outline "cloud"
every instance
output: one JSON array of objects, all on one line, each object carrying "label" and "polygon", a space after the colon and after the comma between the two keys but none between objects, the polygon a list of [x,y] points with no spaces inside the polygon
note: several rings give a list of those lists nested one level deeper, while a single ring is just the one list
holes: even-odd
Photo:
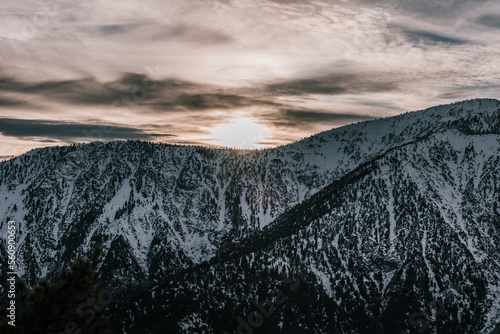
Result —
[{"label": "cloud", "polygon": [[269,101],[258,100],[252,98],[234,94],[229,94],[212,93],[208,94],[183,94],[175,98],[171,105],[177,107],[185,107],[191,110],[223,109],[227,109],[243,107],[255,105],[273,105],[273,103]]},{"label": "cloud", "polygon": [[500,14],[490,14],[486,15],[483,15],[479,17],[475,20],[475,23],[488,27],[497,28],[495,29],[500,29]]},{"label": "cloud", "polygon": [[0,78],[0,91],[12,92],[24,94],[37,95],[41,96],[47,99],[70,102],[80,104],[96,104],[111,103],[120,91],[111,89],[99,83],[93,78],[79,79],[75,80],[53,81],[31,82],[24,82],[8,77]]},{"label": "cloud", "polygon": [[79,139],[96,140],[135,139],[141,139],[146,140],[158,137],[164,137],[173,136],[172,134],[152,133],[148,133],[141,129],[117,124],[87,124],[83,123],[41,120],[6,118],[0,118],[0,133],[5,136],[20,138],[46,138],[40,141],[46,142],[48,138],[52,140],[56,139],[65,140],[75,140]]},{"label": "cloud", "polygon": [[466,92],[448,92],[446,93],[442,93],[436,96],[437,97],[435,98],[448,100],[453,99],[457,100],[461,99],[465,99],[466,96],[468,96]]},{"label": "cloud", "polygon": [[271,84],[266,87],[269,92],[276,95],[292,95],[315,94],[325,94],[332,95],[341,94],[346,92],[345,88],[341,86],[341,83],[336,80],[320,79],[299,79],[286,82]]},{"label": "cloud", "polygon": [[457,45],[461,45],[469,43],[465,40],[446,36],[436,33],[429,32],[425,31],[418,31],[406,30],[405,33],[410,41],[413,43],[419,44],[420,43],[432,45],[440,44]]},{"label": "cloud", "polygon": [[[281,144],[318,131],[364,119],[365,115],[388,116],[404,111],[424,108],[447,100],[472,98],[478,95],[495,95],[497,91],[486,87],[498,85],[498,48],[499,8],[495,3],[482,0],[320,0],[311,2],[295,0],[271,0],[129,1],[110,4],[100,0],[63,4],[46,21],[38,20],[33,34],[26,30],[34,14],[43,10],[43,3],[6,0],[0,19],[0,56],[7,69],[0,68],[0,115],[5,118],[26,117],[38,124],[24,123],[31,132],[46,135],[53,131],[56,137],[36,137],[37,142],[63,139],[69,143],[71,130],[78,135],[96,124],[115,124],[120,137],[141,136],[165,132],[177,135],[175,142],[209,143],[212,129],[229,119],[248,116],[277,131],[270,141]],[[138,122],[142,124],[173,124],[168,129],[136,126]],[[24,148],[31,144],[25,137],[20,136]],[[163,69],[154,73],[147,71],[151,67]],[[9,134],[14,130],[3,128]]]},{"label": "cloud", "polygon": [[99,33],[105,35],[111,35],[129,32],[130,30],[139,26],[139,24],[114,24],[112,25],[106,25],[98,26],[97,28]]},{"label": "cloud", "polygon": [[322,112],[307,110],[302,110],[286,109],[281,111],[280,116],[280,120],[285,120],[288,122],[293,124],[298,123],[313,123],[336,122],[354,122],[375,119],[375,117],[364,115],[351,114],[343,113],[334,113]]},{"label": "cloud", "polygon": [[28,104],[24,101],[17,100],[4,97],[1,97],[0,95],[0,108],[3,107],[15,107],[24,106]]},{"label": "cloud", "polygon": [[[230,89],[222,89],[216,86],[199,83],[195,83],[172,78],[155,80],[146,75],[134,73],[124,73],[119,80],[104,83],[90,77],[76,80],[38,82],[38,83],[23,82],[8,77],[0,78],[0,91],[19,94],[36,95],[45,100],[72,106],[85,106],[122,107],[143,109],[148,107],[150,112],[167,111],[181,111],[190,110],[195,111],[215,109],[226,109],[246,107],[256,105],[273,105],[273,102],[244,95],[246,88]],[[13,100],[0,98],[0,105],[17,106],[21,107],[24,103]]]},{"label": "cloud", "polygon": [[292,128],[303,133],[310,131],[316,132],[330,129],[334,127],[367,120],[376,119],[373,116],[362,114],[336,112],[323,110],[297,109],[287,108],[285,107],[272,113],[262,112],[258,113],[258,119],[262,120],[264,125],[265,124],[277,130],[281,131],[285,131]]},{"label": "cloud", "polygon": [[169,92],[181,90],[192,86],[191,84],[175,80],[156,81],[142,74],[126,73],[120,79],[110,82],[105,83],[97,81],[93,76],[82,79],[56,81],[28,82],[24,82],[8,77],[0,78],[0,91],[23,94],[36,95],[48,101],[59,102],[74,105],[100,105],[104,106],[137,104],[148,98],[154,98],[156,95],[155,89],[161,84],[163,90]]},{"label": "cloud", "polygon": [[152,39],[157,40],[174,40],[184,42],[203,44],[210,44],[214,45],[221,44],[226,44],[235,41],[234,37],[226,33],[222,30],[218,30],[208,26],[203,26],[195,23],[189,24],[184,24],[180,23],[178,24],[155,26],[155,27]]},{"label": "cloud", "polygon": [[372,73],[356,74],[333,74],[315,78],[299,79],[280,82],[267,85],[266,90],[271,93],[277,95],[299,95],[310,94],[333,95],[357,93],[393,91],[398,89],[397,82],[384,79],[383,73]]},{"label": "cloud", "polygon": [[368,4],[375,4],[379,6],[385,7],[392,11],[401,12],[414,16],[417,16],[424,19],[435,20],[439,18],[444,19],[456,19],[461,14],[465,13],[473,8],[486,4],[490,0],[476,0],[472,1],[468,0],[393,0],[358,0],[363,3]]}]

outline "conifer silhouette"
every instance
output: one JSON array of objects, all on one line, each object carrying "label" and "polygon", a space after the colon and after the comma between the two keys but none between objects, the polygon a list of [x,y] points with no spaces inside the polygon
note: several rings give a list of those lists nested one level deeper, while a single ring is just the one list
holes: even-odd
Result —
[{"label": "conifer silhouette", "polygon": [[86,257],[75,260],[67,269],[63,269],[59,274],[58,282],[54,283],[44,279],[40,280],[31,290],[27,289],[26,284],[21,278],[16,280],[17,315],[15,328],[7,324],[10,319],[6,317],[6,306],[0,309],[0,333],[45,334],[106,334],[111,333],[109,323],[104,317],[107,306],[111,300],[110,293],[100,287],[100,273],[93,268],[102,253],[102,248],[95,248]]}]

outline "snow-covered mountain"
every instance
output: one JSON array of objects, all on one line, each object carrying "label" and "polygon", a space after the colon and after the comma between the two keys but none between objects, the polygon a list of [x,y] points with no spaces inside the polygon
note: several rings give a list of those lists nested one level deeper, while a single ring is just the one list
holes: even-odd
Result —
[{"label": "snow-covered mountain", "polygon": [[[288,299],[254,331],[265,333],[285,333],[305,331],[312,333],[489,333],[500,320],[500,221],[499,217],[500,101],[485,99],[466,101],[330,130],[293,144],[269,150],[244,151],[175,146],[142,142],[116,142],[38,149],[0,164],[0,212],[3,236],[8,218],[21,222],[18,245],[21,275],[31,282],[54,273],[97,244],[105,247],[106,254],[100,267],[106,280],[113,270],[136,281],[130,284],[149,287],[116,306],[113,312],[122,330],[139,333],[152,318],[160,328],[168,327],[184,333],[236,333],[244,317],[256,310],[250,302],[268,297],[276,287],[287,285],[282,275],[301,283],[300,289],[284,291]],[[0,272],[6,273],[4,261]],[[294,268],[301,268],[302,278]]]}]

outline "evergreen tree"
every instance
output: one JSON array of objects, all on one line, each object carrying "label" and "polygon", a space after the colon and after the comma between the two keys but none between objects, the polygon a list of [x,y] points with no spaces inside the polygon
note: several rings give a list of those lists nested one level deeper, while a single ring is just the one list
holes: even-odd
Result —
[{"label": "evergreen tree", "polygon": [[107,306],[111,300],[111,293],[100,287],[100,273],[94,269],[94,265],[102,253],[102,249],[96,248],[84,258],[80,258],[73,262],[68,269],[63,269],[59,274],[58,283],[53,283],[44,279],[39,281],[31,290],[26,289],[26,283],[21,279],[17,279],[16,283],[17,313],[15,327],[8,325],[10,319],[6,317],[7,311],[5,307],[0,308],[0,333],[45,334],[111,334],[109,322],[103,317]]}]

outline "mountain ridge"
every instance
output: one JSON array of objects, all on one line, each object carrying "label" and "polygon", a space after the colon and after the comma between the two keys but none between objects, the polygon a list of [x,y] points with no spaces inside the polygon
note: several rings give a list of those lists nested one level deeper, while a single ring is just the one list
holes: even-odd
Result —
[{"label": "mountain ridge", "polygon": [[[446,309],[455,307],[454,302],[455,304],[455,299],[460,299],[455,295],[459,290],[465,295],[471,292],[464,293],[466,287],[462,286],[461,280],[465,280],[463,278],[460,280],[456,277],[454,280],[449,282],[449,283],[444,285],[449,291],[453,291],[451,296],[453,297],[437,297],[433,300],[428,298],[428,304],[431,305],[437,303],[437,314],[439,315],[447,313]],[[481,269],[475,264],[473,260],[477,260],[476,255],[472,250],[466,247],[465,251],[466,252],[462,255],[467,257],[467,254],[471,254],[470,255],[467,260],[474,269],[474,271],[481,272]],[[444,327],[448,329],[447,333],[451,328],[455,328],[455,332],[468,332],[475,333],[479,331],[479,328],[476,327],[472,329],[465,327],[460,327],[460,325],[452,325],[452,323],[444,324],[449,327]],[[421,255],[420,255],[424,260],[421,265],[426,267],[430,264],[427,263],[425,252],[426,254],[426,244],[428,240],[426,236],[428,232],[424,231],[423,230],[423,234]],[[475,291],[480,294],[474,298],[484,298],[484,292],[480,291],[486,290],[486,286],[478,280],[476,283],[478,290]],[[238,254],[240,255],[235,257],[247,256],[249,258],[243,262],[251,262],[250,258],[253,258],[253,254],[260,249],[250,249],[244,254]],[[419,313],[412,312],[408,318],[407,316],[407,322],[412,323],[411,319],[416,317],[421,316],[419,311]],[[450,237],[456,235],[453,238],[458,244],[463,243],[463,240],[460,240],[460,237],[457,237],[458,233],[451,231],[452,233]],[[234,257],[229,256],[229,259],[223,263],[212,263],[212,266],[217,265],[223,265],[227,262],[235,261]],[[492,329],[495,323],[494,321],[489,325],[488,329],[484,329],[480,332],[489,333],[488,331]],[[418,321],[412,321],[418,324],[423,323],[428,326],[427,319],[425,322],[421,319]],[[387,265],[394,266],[398,262],[391,262],[394,260],[388,260]],[[378,331],[373,331],[377,328],[368,328],[366,332],[380,332]],[[496,299],[498,304],[498,282],[496,280],[497,292]],[[493,309],[497,312],[496,316],[498,320],[498,305]],[[155,294],[160,294],[161,289],[159,288],[155,290]],[[272,246],[276,240],[268,243],[268,248]],[[496,270],[496,279],[498,279],[498,264],[495,270]],[[186,277],[181,277],[183,278],[178,280],[182,282],[186,281]],[[478,279],[473,277],[475,276],[471,276],[471,280],[475,281]],[[393,304],[400,305],[405,305],[398,302],[394,302]],[[385,328],[382,332],[388,332],[389,328]],[[438,217],[439,215],[433,213],[432,217]],[[415,145],[417,143],[411,143],[405,146]],[[456,275],[458,273],[453,271],[450,274]],[[432,283],[437,285],[442,286],[442,283]],[[304,209],[298,211],[306,214]],[[435,206],[434,210],[439,211],[439,209]],[[338,330],[331,333],[343,332]],[[405,329],[404,326],[399,328],[401,330]],[[444,220],[442,220],[442,224],[446,225]],[[299,240],[304,240],[304,238],[296,238]],[[426,326],[425,330],[429,329],[431,328]],[[498,230],[496,237],[498,241]],[[381,159],[385,159],[387,157],[381,157]],[[234,269],[235,272],[238,272],[239,270]],[[409,262],[406,262],[406,265],[409,265]],[[494,140],[498,143],[498,139]],[[475,275],[472,271],[471,275]],[[228,288],[224,285],[224,289]],[[432,315],[428,315],[429,319]],[[458,318],[454,320],[458,322]],[[498,163],[498,156],[496,160]],[[431,272],[430,267],[429,268],[429,272]],[[395,331],[396,334],[400,332]],[[297,219],[301,219],[298,216]],[[187,281],[191,281],[188,278]],[[178,284],[181,286],[184,284]],[[198,293],[202,293],[199,290]],[[492,302],[491,298],[489,302]],[[480,306],[484,305],[480,303]],[[442,323],[441,326],[445,326]],[[408,329],[411,327],[408,325]],[[477,307],[476,305],[476,310],[478,310]],[[477,264],[479,265],[481,261]],[[284,271],[286,269],[281,269]],[[439,298],[444,298],[440,300]],[[418,200],[422,201],[423,199]],[[228,270],[224,270],[227,272]],[[233,270],[229,270],[231,272]],[[429,284],[429,282],[425,284]],[[478,321],[477,319],[474,321]],[[440,330],[444,330],[443,328]],[[498,147],[497,150],[498,153]],[[491,221],[494,222],[494,220]],[[287,236],[284,237],[287,238]],[[447,249],[447,247],[444,248]],[[491,203],[491,198],[490,201]],[[407,211],[409,210],[404,210]],[[337,241],[338,243],[338,238]],[[267,253],[269,252],[264,252]],[[320,319],[315,319],[318,320]],[[443,218],[444,219],[444,215]]]},{"label": "mountain ridge", "polygon": [[[468,267],[485,274],[483,278],[468,275],[468,280],[480,282],[490,294],[480,297],[485,301],[500,295],[492,277],[499,272],[480,269],[484,260],[495,263],[494,249],[480,241],[486,232],[476,229],[468,220],[487,219],[486,229],[499,232],[491,212],[497,212],[492,194],[498,194],[495,172],[495,161],[498,166],[500,119],[500,101],[488,99],[461,102],[388,118],[365,122],[327,131],[286,146],[263,151],[240,151],[164,145],[135,142],[94,143],[80,146],[42,149],[0,164],[0,198],[7,198],[0,205],[2,216],[21,221],[19,244],[22,274],[29,282],[51,274],[93,245],[104,244],[108,252],[100,266],[105,279],[113,269],[119,275],[148,280],[154,286],[170,275],[182,273],[203,263],[205,268],[222,267],[215,259],[226,256],[231,261],[248,255],[236,256],[231,244],[243,242],[235,247],[248,248],[243,241],[258,242],[258,234],[272,229],[283,215],[295,216],[316,210],[309,204],[319,197],[332,196],[324,191],[332,183],[364,169],[373,184],[368,189],[374,189],[387,208],[386,212],[367,202],[359,203],[359,212],[372,210],[379,220],[387,239],[379,239],[393,254],[400,240],[397,205],[418,216],[431,217],[419,209],[394,202],[399,195],[383,189],[395,188],[391,166],[406,166],[408,175],[400,177],[415,184],[400,186],[407,193],[420,193],[433,200],[420,199],[450,230],[438,226],[436,230],[456,236],[450,247],[472,254]],[[272,252],[288,252],[291,246],[283,243],[286,238],[294,238],[310,228],[307,224],[261,244],[284,245],[283,249]],[[479,192],[490,206],[475,205],[483,210],[475,214],[469,193]],[[381,256],[362,251],[363,256],[379,256],[381,266],[400,266],[402,262],[394,262],[385,250]],[[308,288],[318,294],[322,285],[325,301],[336,297],[328,292],[332,287],[319,281]],[[483,332],[499,319],[500,307],[492,305]],[[336,271],[321,274],[311,253],[308,261],[313,278],[326,277]],[[313,226],[323,219],[337,220],[329,211],[339,210],[329,206],[322,209],[326,215],[314,218]],[[383,178],[377,178],[373,171],[377,169],[376,160],[384,166]],[[406,148],[424,144],[417,156]],[[434,282],[424,275],[417,275],[421,284]],[[359,282],[348,287],[338,283],[349,292],[363,284]],[[428,269],[432,267],[425,258],[426,250],[419,253]],[[347,240],[343,250],[353,252],[352,246]],[[387,322],[366,313],[363,318]],[[398,270],[424,270],[406,265]],[[364,235],[352,232],[354,236],[371,243]],[[424,239],[420,234],[420,248],[426,249]],[[349,201],[355,203],[358,196],[348,195]],[[327,258],[338,258],[330,249]],[[305,211],[292,211],[302,204]],[[385,160],[390,155],[397,165]],[[289,269],[276,268],[278,274]],[[433,299],[441,295],[431,292]],[[344,239],[337,234],[337,242]],[[428,175],[426,167],[434,172]],[[251,254],[263,252],[255,249]],[[472,289],[469,294],[481,291]],[[457,199],[453,193],[462,194]]]}]

